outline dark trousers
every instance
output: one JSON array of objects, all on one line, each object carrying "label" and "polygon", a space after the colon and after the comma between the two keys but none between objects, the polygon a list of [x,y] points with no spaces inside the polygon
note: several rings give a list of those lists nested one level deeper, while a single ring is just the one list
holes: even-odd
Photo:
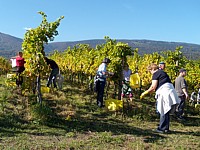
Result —
[{"label": "dark trousers", "polygon": [[162,116],[160,114],[160,123],[158,129],[163,131],[168,130],[169,130],[170,116],[168,111],[166,114]]},{"label": "dark trousers", "polygon": [[186,97],[184,96],[179,96],[179,97],[181,101],[177,108],[177,112],[176,113],[177,117],[179,117],[183,115],[185,104]]},{"label": "dark trousers", "polygon": [[19,67],[18,65],[16,72],[16,77],[17,75],[16,82],[16,83],[18,87],[21,86],[22,86],[23,80],[23,78],[21,74],[25,69],[23,66]]},{"label": "dark trousers", "polygon": [[103,99],[105,84],[107,82],[101,81],[99,81],[97,87],[97,104],[99,107],[103,107]]},{"label": "dark trousers", "polygon": [[49,87],[53,80],[54,88],[57,88],[56,81],[56,77],[58,73],[59,75],[59,68],[56,68],[52,70],[50,75],[48,79],[47,86]]}]

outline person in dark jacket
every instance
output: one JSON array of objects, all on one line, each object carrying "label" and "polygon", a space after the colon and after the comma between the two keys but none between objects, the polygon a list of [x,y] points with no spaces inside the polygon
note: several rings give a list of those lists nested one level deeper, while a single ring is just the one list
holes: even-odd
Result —
[{"label": "person in dark jacket", "polygon": [[46,57],[44,57],[45,61],[46,61],[47,65],[49,65],[52,70],[48,79],[47,86],[48,88],[52,82],[53,80],[54,88],[57,88],[56,79],[56,77],[59,73],[59,68],[56,62],[53,60]]}]

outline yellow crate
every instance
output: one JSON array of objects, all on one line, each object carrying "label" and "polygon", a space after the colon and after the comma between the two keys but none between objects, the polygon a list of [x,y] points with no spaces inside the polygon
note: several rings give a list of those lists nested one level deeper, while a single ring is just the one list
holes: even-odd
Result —
[{"label": "yellow crate", "polygon": [[195,109],[196,111],[200,111],[200,104],[195,104]]},{"label": "yellow crate", "polygon": [[41,86],[41,93],[50,93],[50,88],[49,87]]},{"label": "yellow crate", "polygon": [[14,73],[9,73],[8,72],[7,77],[5,81],[6,86],[11,87],[15,87],[16,85],[16,74]]},{"label": "yellow crate", "polygon": [[114,99],[107,99],[109,100],[105,100],[105,105],[108,110],[112,111],[121,110],[119,109],[123,108],[123,101]]},{"label": "yellow crate", "polygon": [[132,74],[130,77],[130,86],[133,88],[139,88],[141,83],[140,82],[141,80],[138,73],[134,73],[136,74]]},{"label": "yellow crate", "polygon": [[10,73],[8,75],[7,73],[7,78],[10,79],[15,77],[16,75],[17,74]]}]

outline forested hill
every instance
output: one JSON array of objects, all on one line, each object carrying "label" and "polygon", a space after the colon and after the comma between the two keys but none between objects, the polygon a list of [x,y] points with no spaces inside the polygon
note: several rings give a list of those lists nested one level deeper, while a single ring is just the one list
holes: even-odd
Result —
[{"label": "forested hill", "polygon": [[[126,40],[120,39],[122,40],[116,40],[121,42],[128,43],[133,49],[138,48],[141,55],[147,53],[159,52],[168,50],[172,50],[173,51],[178,46],[183,46],[183,50],[182,51],[185,56],[190,59],[200,59],[200,45],[188,43],[172,42],[159,41],[147,40]],[[5,34],[0,32],[0,56],[2,56],[8,58],[12,57],[13,56],[17,54],[15,53],[21,49],[22,39]],[[75,46],[77,44],[88,44],[92,47],[94,47],[98,44],[102,44],[105,43],[105,39],[92,39],[90,40],[77,41],[69,42],[52,42],[45,46],[45,52],[48,53],[54,51],[52,50],[57,50],[62,51],[66,49],[70,46],[71,47]]]}]

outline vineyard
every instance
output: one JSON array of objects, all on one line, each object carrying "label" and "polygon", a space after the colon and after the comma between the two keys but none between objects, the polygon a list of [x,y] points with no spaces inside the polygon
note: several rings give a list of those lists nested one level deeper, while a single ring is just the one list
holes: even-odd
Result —
[{"label": "vineyard", "polygon": [[[46,13],[39,12],[43,19],[42,23],[37,28],[28,30],[25,34],[22,46],[23,55],[26,61],[25,66],[25,70],[22,75],[24,79],[22,87],[18,88],[15,84],[16,76],[6,76],[13,73],[10,61],[0,56],[0,64],[1,75],[0,110],[1,149],[103,149],[160,149],[166,147],[163,149],[199,149],[200,124],[199,109],[194,109],[194,106],[187,103],[186,114],[187,118],[185,122],[181,122],[172,117],[171,129],[172,133],[168,135],[161,135],[153,132],[151,128],[155,128],[159,119],[156,113],[154,95],[148,95],[142,102],[139,98],[141,92],[148,88],[151,83],[151,75],[147,70],[147,66],[152,63],[158,63],[162,61],[166,63],[166,70],[173,83],[178,74],[178,70],[184,67],[187,71],[186,80],[188,84],[190,94],[200,88],[200,60],[189,60],[183,55],[181,51],[183,47],[179,46],[174,50],[165,51],[158,53],[139,55],[138,53],[139,49],[133,49],[127,44],[105,37],[105,43],[98,45],[94,48],[86,44],[78,44],[73,47],[69,47],[65,50],[61,52],[56,50],[50,54],[45,54],[44,45],[53,40],[58,34],[57,28],[64,17],[62,16],[54,22],[48,22]],[[127,101],[122,110],[111,112],[106,109],[101,109],[96,106],[96,94],[93,90],[94,77],[99,66],[105,57],[109,58],[111,61],[107,69],[115,75],[107,80],[104,99],[119,99],[121,92],[122,71],[124,64],[128,63],[131,70],[139,75],[140,79],[140,84],[133,89],[134,95],[132,103]],[[54,60],[55,60],[59,67],[61,73],[64,77],[63,89],[55,89],[51,86],[50,91],[45,91],[41,88],[45,86],[50,70],[44,59],[45,55]]]}]

